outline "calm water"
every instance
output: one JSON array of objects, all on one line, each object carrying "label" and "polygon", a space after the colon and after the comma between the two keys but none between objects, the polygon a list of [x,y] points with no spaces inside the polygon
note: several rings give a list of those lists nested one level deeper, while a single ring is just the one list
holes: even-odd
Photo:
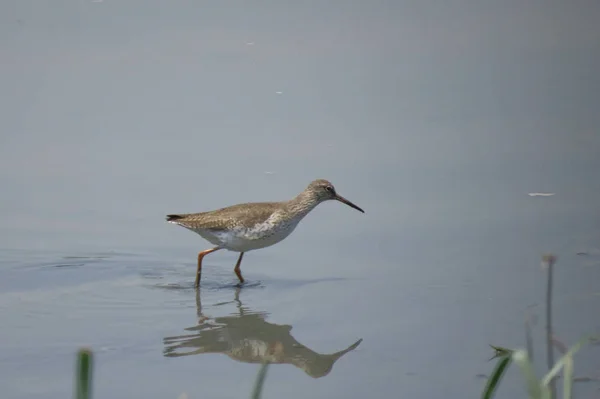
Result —
[{"label": "calm water", "polygon": [[[585,334],[600,333],[600,183],[600,112],[598,5],[567,3],[543,8],[519,3],[474,7],[460,0],[429,7],[423,2],[374,3],[354,2],[218,6],[214,3],[149,1],[47,2],[13,0],[0,4],[2,47],[0,121],[0,384],[5,398],[63,398],[71,395],[75,350],[84,345],[95,350],[95,398],[176,398],[185,391],[189,398],[248,398],[262,358],[275,362],[268,372],[264,398],[477,397],[493,367],[489,345],[523,347],[525,311],[537,314],[535,358],[543,372],[543,302],[546,280],[539,260],[545,251],[558,254],[554,312],[557,335],[569,345]],[[194,234],[164,221],[166,213],[204,211],[239,202],[290,199],[315,178],[331,179],[340,193],[366,210],[365,215],[336,202],[316,207],[287,240],[271,248],[247,253],[241,268],[248,283],[239,290],[233,270],[237,254],[218,252],[206,257],[200,293],[193,289],[196,253],[210,245]],[[599,346],[589,346],[577,356],[576,371],[580,377],[600,378]],[[525,394],[519,372],[511,370],[498,398]],[[600,382],[578,383],[580,397],[599,397]],[[552,197],[529,197],[529,192],[552,192]]]}]

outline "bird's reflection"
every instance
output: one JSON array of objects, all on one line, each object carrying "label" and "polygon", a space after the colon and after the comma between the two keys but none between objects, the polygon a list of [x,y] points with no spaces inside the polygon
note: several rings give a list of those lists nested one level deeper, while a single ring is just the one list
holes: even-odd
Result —
[{"label": "bird's reflection", "polygon": [[202,311],[200,297],[200,290],[196,290],[196,301],[199,320],[197,325],[185,329],[190,334],[168,337],[164,337],[164,357],[174,357],[196,355],[206,353],[222,353],[237,361],[249,363],[257,363],[268,362],[276,364],[291,364],[301,369],[312,378],[319,378],[325,376],[330,372],[335,362],[344,355],[353,350],[361,343],[362,338],[345,349],[331,354],[319,354],[298,342],[290,333],[292,326],[273,324],[266,321],[266,312],[254,312],[243,306],[240,298],[240,288],[236,288],[234,300],[237,306],[237,313],[229,316],[212,318],[206,317]]}]

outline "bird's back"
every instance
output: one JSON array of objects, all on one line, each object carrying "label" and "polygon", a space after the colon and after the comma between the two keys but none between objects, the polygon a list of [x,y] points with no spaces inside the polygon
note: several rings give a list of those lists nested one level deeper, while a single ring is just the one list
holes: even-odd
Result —
[{"label": "bird's back", "polygon": [[251,228],[258,224],[264,223],[273,213],[282,208],[283,202],[258,202],[256,203],[244,203],[206,212],[183,214],[173,214],[167,215],[166,220],[171,223],[174,223],[193,230],[228,230],[237,227]]}]

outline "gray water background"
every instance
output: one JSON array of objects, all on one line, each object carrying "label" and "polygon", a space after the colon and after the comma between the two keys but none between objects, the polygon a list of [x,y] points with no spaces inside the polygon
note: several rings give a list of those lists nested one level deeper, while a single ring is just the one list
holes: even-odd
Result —
[{"label": "gray water background", "polygon": [[[0,384],[3,398],[63,398],[71,395],[75,350],[86,345],[95,351],[95,398],[176,398],[185,391],[189,398],[248,398],[259,366],[249,361],[271,350],[288,363],[270,367],[264,397],[360,398],[365,397],[465,398],[478,396],[493,365],[489,344],[523,347],[526,310],[540,317],[534,330],[539,371],[544,371],[542,304],[546,277],[539,264],[543,252],[559,255],[555,284],[555,323],[558,336],[568,345],[585,334],[600,333],[600,273],[600,77],[600,4],[589,1],[530,3],[513,0],[488,4],[463,1],[331,2],[52,1],[14,0],[0,2],[0,321]],[[200,296],[192,289],[196,253],[209,245],[195,234],[164,222],[166,213],[205,211],[240,202],[290,199],[315,178],[329,178],[341,193],[367,211],[364,215],[336,202],[319,205],[287,240],[271,248],[247,253],[241,266],[249,285],[235,289],[234,253],[219,252],[206,257]],[[600,377],[599,347],[590,345],[576,357],[577,375]],[[511,370],[497,397],[525,395],[520,373]],[[580,397],[598,397],[598,382],[578,383]],[[358,346],[333,362],[331,355],[361,340]],[[529,192],[552,192],[552,197],[529,197]]]}]

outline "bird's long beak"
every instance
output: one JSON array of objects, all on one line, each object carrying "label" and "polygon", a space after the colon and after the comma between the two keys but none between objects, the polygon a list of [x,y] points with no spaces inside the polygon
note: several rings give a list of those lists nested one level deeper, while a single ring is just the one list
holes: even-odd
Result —
[{"label": "bird's long beak", "polygon": [[359,207],[348,200],[341,196],[336,194],[335,198],[334,199],[339,201],[363,213],[364,213],[364,210]]}]

